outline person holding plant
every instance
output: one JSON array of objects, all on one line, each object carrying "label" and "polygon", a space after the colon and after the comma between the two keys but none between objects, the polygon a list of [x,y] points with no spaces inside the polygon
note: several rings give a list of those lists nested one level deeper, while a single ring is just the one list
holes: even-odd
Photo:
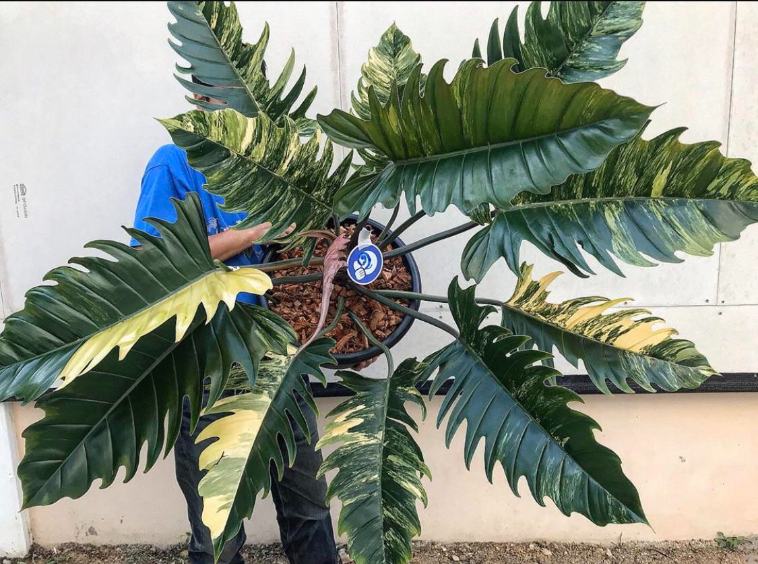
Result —
[{"label": "person holding plant", "polygon": [[[255,244],[266,235],[272,224],[267,222],[245,229],[233,229],[234,225],[244,219],[245,213],[232,213],[222,210],[223,199],[204,190],[205,176],[190,167],[184,150],[174,145],[165,145],[157,150],[147,165],[141,183],[141,191],[135,212],[134,227],[156,236],[159,232],[145,220],[150,217],[172,222],[178,220],[170,198],[183,199],[190,193],[196,193],[201,201],[212,257],[233,267],[260,263],[264,255],[263,247]],[[335,564],[337,556],[329,507],[326,503],[326,482],[324,478],[317,479],[316,474],[322,462],[321,454],[314,448],[319,438],[315,432],[308,442],[297,424],[293,426],[297,443],[297,454],[293,465],[285,469],[283,479],[272,476],[272,494],[276,509],[282,544],[289,559],[293,564]],[[191,429],[189,406],[185,400],[181,430],[174,450],[177,481],[186,500],[191,532],[188,550],[191,564],[212,564],[214,560],[213,544],[208,529],[202,522],[203,502],[197,487],[203,475],[199,468],[199,458],[208,441],[196,445],[195,440],[201,431],[220,416],[212,415],[201,417],[195,429]],[[226,544],[218,562],[225,564],[236,564],[245,562],[240,552],[247,536],[242,526],[237,536]],[[303,401],[299,404],[312,429],[316,429],[315,414]],[[240,303],[258,303],[258,296],[242,293],[237,297]],[[293,225],[284,234],[291,232]]]}]

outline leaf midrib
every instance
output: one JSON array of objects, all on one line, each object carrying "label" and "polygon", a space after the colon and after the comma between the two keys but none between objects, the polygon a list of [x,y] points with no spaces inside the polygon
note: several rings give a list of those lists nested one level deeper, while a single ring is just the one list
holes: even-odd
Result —
[{"label": "leaf midrib", "polygon": [[234,494],[234,498],[226,514],[224,529],[221,536],[223,536],[229,523],[229,517],[231,514],[231,509],[235,506],[237,502],[241,484],[247,473],[247,468],[256,449],[259,439],[261,430],[265,427],[273,406],[282,393],[286,383],[290,377],[290,373],[297,358],[301,352],[306,349],[302,349],[291,357],[288,367],[269,401],[257,432],[252,442],[246,458],[240,478],[235,485]]},{"label": "leaf midrib", "polygon": [[574,336],[580,339],[594,343],[613,350],[634,355],[648,359],[655,360],[663,363],[681,368],[686,368],[700,371],[701,367],[697,368],[676,363],[670,360],[661,358],[622,348],[614,345],[577,332],[572,331],[538,314],[532,313],[505,302],[502,307],[514,313],[531,319],[535,321],[552,327],[560,331]]},{"label": "leaf midrib", "polygon": [[[247,94],[251,102],[258,112],[260,112],[260,106],[246,83],[242,78],[237,69],[222,46],[219,40],[207,19],[200,9],[198,5],[193,3],[193,7],[198,15],[199,15],[206,24],[208,30],[219,51],[220,51]],[[225,6],[226,10],[230,8]]]},{"label": "leaf midrib", "polygon": [[384,393],[384,399],[382,407],[381,432],[381,438],[379,450],[379,456],[378,460],[381,465],[380,471],[379,488],[379,507],[382,531],[382,539],[381,546],[383,562],[386,562],[386,548],[384,538],[386,532],[384,506],[384,479],[385,473],[384,454],[386,430],[387,426],[388,407],[390,396],[392,379],[390,374],[385,380]]},{"label": "leaf midrib", "polygon": [[604,124],[610,120],[626,120],[634,118],[645,113],[644,110],[639,110],[620,114],[616,116],[610,116],[572,127],[548,133],[525,138],[511,140],[498,143],[488,143],[480,146],[457,150],[444,153],[438,153],[431,155],[427,155],[401,160],[395,160],[388,156],[391,161],[390,166],[400,167],[419,163],[432,162],[438,160],[442,160],[475,153],[500,149],[540,140],[552,137],[556,137],[582,130],[597,127]]},{"label": "leaf midrib", "polygon": [[505,209],[500,209],[499,212],[504,214],[533,209],[557,206],[562,205],[572,206],[581,205],[639,201],[645,203],[659,201],[663,201],[669,203],[679,203],[718,202],[751,205],[758,206],[758,201],[729,199],[723,198],[709,198],[700,196],[691,198],[680,196],[609,196],[598,198],[580,198],[561,200],[552,200],[540,202],[533,202],[522,204],[517,204],[512,207]]},{"label": "leaf midrib", "polygon": [[512,395],[510,391],[490,369],[478,353],[471,348],[466,342],[461,339],[457,339],[457,342],[461,344],[467,353],[472,356],[477,363],[485,370],[490,377],[504,392],[522,411],[539,430],[554,444],[563,452],[565,456],[573,461],[593,483],[604,491],[613,499],[643,523],[647,523],[646,519],[640,516],[614,495],[603,485],[598,482],[572,455],[567,452],[562,444],[558,441],[542,426],[540,422],[533,417],[529,410],[525,408],[523,404]]},{"label": "leaf midrib", "polygon": [[[211,138],[200,135],[196,132],[187,130],[183,127],[180,127],[181,130],[195,135],[208,142],[212,143],[218,147],[242,159],[251,165],[263,171],[272,177],[278,179],[293,190],[301,194],[306,198],[317,204],[331,213],[332,207],[314,197],[314,196],[295,185],[291,181],[254,160],[225,145],[221,142]],[[272,120],[272,126],[277,127]],[[248,119],[257,119],[255,118],[245,118]]]},{"label": "leaf midrib", "polygon": [[[567,50],[568,54],[558,67],[550,71],[550,75],[558,77],[561,71],[568,63],[568,62],[579,50],[576,46],[588,44],[588,38],[593,35],[598,24],[604,19],[608,11],[617,3],[615,0],[608,3],[604,8],[602,12],[598,15],[593,23],[583,35],[580,40],[575,43],[575,49]],[[561,29],[562,33],[565,30]]]},{"label": "leaf midrib", "polygon": [[[21,508],[24,509],[34,506],[34,501],[42,490],[43,492],[55,475],[60,473],[69,460],[81,447],[104,421],[107,422],[108,418],[116,408],[122,404],[125,399],[128,399],[133,390],[144,381],[147,376],[152,374],[155,368],[185,340],[170,343],[166,351],[154,359],[156,360],[143,371],[140,377],[136,378],[126,391],[114,401],[110,408],[97,421],[93,423],[90,429],[86,434],[60,463],[40,487],[36,491],[33,497]],[[89,476],[89,462],[87,458],[87,473]],[[186,339],[191,335],[192,331],[188,331]],[[139,465],[139,459],[134,463]]]}]

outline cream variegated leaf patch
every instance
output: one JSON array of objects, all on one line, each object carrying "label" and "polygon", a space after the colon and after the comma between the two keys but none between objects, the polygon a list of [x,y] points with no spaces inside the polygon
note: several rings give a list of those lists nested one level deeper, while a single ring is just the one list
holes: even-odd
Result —
[{"label": "cream variegated leaf patch", "polygon": [[188,336],[180,342],[174,342],[175,327],[167,323],[140,339],[124,361],[111,353],[90,372],[62,390],[47,395],[36,404],[46,415],[24,431],[26,450],[18,472],[24,495],[24,507],[47,505],[66,497],[78,498],[87,492],[95,480],[99,480],[101,489],[110,486],[119,477],[128,482],[144,463],[145,472],[170,451],[180,433],[183,417],[189,417],[191,430],[199,418],[202,402],[214,403],[230,378],[230,371],[233,366],[245,382],[255,381],[259,362],[266,350],[285,353],[294,335],[286,322],[263,307],[239,302],[232,311],[221,305],[209,325],[194,321]]},{"label": "cream variegated leaf patch", "polygon": [[625,298],[611,300],[595,296],[577,298],[558,303],[548,302],[548,288],[561,272],[551,273],[536,281],[532,277],[533,266],[523,263],[517,287],[512,296],[504,305],[504,324],[515,333],[531,336],[538,349],[549,351],[554,347],[575,366],[582,360],[594,384],[603,392],[610,393],[606,380],[622,391],[633,392],[626,380],[630,379],[648,391],[655,391],[654,386],[669,391],[697,387],[716,373],[690,341],[674,338],[678,331],[661,324],[662,320],[643,308],[615,308],[629,300]]},{"label": "cream variegated leaf patch", "polygon": [[431,477],[419,447],[410,431],[418,431],[417,425],[407,409],[407,404],[415,404],[424,411],[424,402],[414,384],[426,367],[414,359],[406,359],[388,379],[368,378],[354,372],[338,371],[342,384],[355,393],[332,411],[324,434],[318,443],[319,448],[333,445],[337,447],[325,460],[320,471],[322,475],[331,470],[338,470],[329,486],[328,497],[339,497],[343,505],[338,524],[338,533],[346,535],[350,554],[357,564],[401,564],[411,561],[411,539],[421,532],[416,506],[420,500],[426,506],[427,496],[421,480],[424,476]]},{"label": "cream variegated leaf patch", "polygon": [[206,322],[211,322],[220,303],[224,302],[230,311],[234,308],[238,294],[243,292],[261,295],[272,288],[271,280],[264,272],[251,268],[231,268],[221,267],[206,273],[158,301],[122,319],[87,339],[76,351],[60,373],[61,387],[69,384],[77,377],[91,370],[115,348],[119,348],[119,360],[123,360],[137,341],[169,320],[175,317],[175,342],[181,341],[195,318],[199,307],[203,306]]},{"label": "cream variegated leaf patch", "polygon": [[207,190],[224,198],[223,208],[230,211],[241,211],[247,214],[238,227],[247,227],[268,221],[273,224],[267,235],[268,239],[274,238],[294,223],[296,227],[295,234],[314,229],[321,229],[331,217],[334,194],[342,184],[349,170],[351,158],[350,154],[332,171],[334,151],[331,142],[321,143],[322,135],[319,131],[303,141],[293,120],[285,118],[278,125],[263,112],[253,119],[231,109],[212,112],[194,111],[161,121],[171,135],[174,142],[186,150],[190,164],[206,176]]},{"label": "cream variegated leaf patch", "polygon": [[393,88],[400,95],[412,72],[421,61],[421,56],[413,48],[410,38],[406,35],[393,23],[382,35],[378,44],[369,50],[367,61],[361,66],[361,77],[358,82],[357,89],[351,96],[353,110],[360,118],[369,119],[371,114],[368,90],[372,87],[375,95],[381,104],[386,104]]},{"label": "cream variegated leaf patch", "polygon": [[[334,363],[329,351],[334,344],[332,339],[320,338],[300,350],[291,345],[285,355],[270,354],[260,363],[255,384],[248,392],[221,399],[204,411],[204,415],[223,415],[206,427],[195,440],[199,443],[210,441],[201,454],[199,462],[200,469],[208,471],[199,483],[199,492],[203,499],[203,522],[209,528],[217,558],[228,540],[237,535],[243,519],[251,515],[258,494],[267,495],[271,487],[270,464],[274,465],[281,480],[285,466],[294,462],[297,448],[291,420],[309,438],[312,432],[302,410],[306,408],[316,410],[309,387],[303,376],[312,376],[325,383],[321,365]],[[280,439],[284,443],[285,451],[280,448]]]},{"label": "cream variegated leaf patch", "polygon": [[679,253],[697,256],[710,256],[717,243],[735,240],[747,226],[758,221],[758,180],[748,160],[725,157],[716,141],[687,144],[679,142],[683,127],[665,132],[650,140],[638,137],[614,150],[597,170],[586,174],[572,176],[547,194],[520,194],[509,208],[499,210],[491,223],[473,236],[465,248],[462,258],[462,270],[467,277],[480,281],[495,262],[502,257],[514,273],[519,274],[521,242],[528,241],[546,255],[560,262],[577,275],[593,274],[595,267],[587,260],[586,253],[595,258],[600,265],[620,275],[622,271],[616,259],[635,266],[653,266],[659,262],[682,263]]}]

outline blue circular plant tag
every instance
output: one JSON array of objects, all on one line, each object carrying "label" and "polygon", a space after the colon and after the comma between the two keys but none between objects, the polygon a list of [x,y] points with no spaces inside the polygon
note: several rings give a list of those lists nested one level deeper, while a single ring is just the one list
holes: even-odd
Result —
[{"label": "blue circular plant tag", "polygon": [[383,257],[379,248],[371,243],[360,245],[360,244],[352,249],[347,259],[347,272],[350,279],[354,282],[361,285],[368,285],[377,279],[381,273],[383,266]]}]

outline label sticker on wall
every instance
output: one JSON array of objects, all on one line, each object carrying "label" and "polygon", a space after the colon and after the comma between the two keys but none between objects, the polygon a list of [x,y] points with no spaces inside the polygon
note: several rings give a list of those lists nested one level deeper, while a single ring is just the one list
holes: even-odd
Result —
[{"label": "label sticker on wall", "polygon": [[379,248],[371,242],[369,230],[364,228],[359,235],[357,246],[352,249],[347,259],[347,272],[350,279],[354,282],[361,285],[368,285],[377,279],[381,273],[383,266],[383,257]]}]

